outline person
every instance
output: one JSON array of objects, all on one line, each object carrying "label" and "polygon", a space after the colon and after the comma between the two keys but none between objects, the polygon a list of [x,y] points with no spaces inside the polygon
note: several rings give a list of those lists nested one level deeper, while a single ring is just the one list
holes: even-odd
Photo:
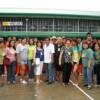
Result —
[{"label": "person", "polygon": [[96,76],[96,80],[97,84],[96,85],[97,87],[100,86],[100,44],[96,43],[94,46],[95,52],[94,51],[95,63],[95,68]]},{"label": "person", "polygon": [[91,89],[92,87],[93,80],[93,76],[94,62],[94,53],[92,49],[90,48],[89,47],[88,42],[86,41],[84,41],[83,44],[82,58],[83,70],[83,76],[84,82],[84,86],[88,86],[88,89]]},{"label": "person", "polygon": [[41,80],[42,71],[43,67],[44,56],[44,52],[42,48],[42,44],[39,40],[37,43],[36,54],[36,66],[34,72],[35,70],[35,78],[36,76],[35,80],[36,78],[36,83],[39,84],[40,84]]},{"label": "person", "polygon": [[0,86],[1,88],[4,84],[3,81],[2,76],[4,73],[4,66],[3,62],[4,58],[4,54],[3,41],[4,40],[0,39]]},{"label": "person", "polygon": [[26,38],[23,38],[21,44],[16,47],[17,59],[17,63],[21,64],[20,65],[20,69],[21,77],[20,82],[23,84],[27,84],[26,78],[25,75],[25,71],[28,57],[27,54],[28,54],[27,51],[28,53],[28,48],[26,44]]},{"label": "person", "polygon": [[15,84],[16,83],[15,74],[15,70],[16,60],[16,56],[15,43],[12,39],[9,43],[9,47],[7,47],[5,51],[6,51],[5,54],[6,58],[10,59],[9,60],[9,64],[7,66],[7,82],[8,84],[12,83]]},{"label": "person", "polygon": [[73,71],[75,83],[75,85],[78,85],[79,83],[79,72],[80,74],[79,70],[78,66],[79,68],[79,63],[80,61],[82,48],[78,45],[78,41],[75,39],[73,39],[72,44],[72,55],[73,67]]},{"label": "person", "polygon": [[62,38],[60,37],[57,38],[57,43],[55,44],[55,48],[54,59],[54,63],[56,71],[56,81],[61,81],[62,71],[62,69],[60,65],[59,64],[59,56],[61,51],[62,45]]},{"label": "person", "polygon": [[33,39],[31,39],[29,40],[28,53],[28,60],[29,74],[29,83],[32,83],[34,78],[34,72],[35,62],[36,48],[36,47],[33,43]]},{"label": "person", "polygon": [[54,62],[54,56],[55,50],[54,45],[50,43],[50,39],[48,38],[46,38],[45,41],[46,44],[43,46],[44,52],[44,63],[46,67],[46,74],[48,85],[52,84],[54,81],[54,74],[53,70],[54,64],[53,66]]},{"label": "person", "polygon": [[65,46],[62,47],[61,50],[59,58],[59,65],[62,66],[63,76],[63,80],[64,86],[68,85],[70,76],[71,75],[72,67],[72,58],[71,54],[72,56],[72,51],[70,46],[71,42],[70,38],[69,40],[68,38],[65,43]]}]

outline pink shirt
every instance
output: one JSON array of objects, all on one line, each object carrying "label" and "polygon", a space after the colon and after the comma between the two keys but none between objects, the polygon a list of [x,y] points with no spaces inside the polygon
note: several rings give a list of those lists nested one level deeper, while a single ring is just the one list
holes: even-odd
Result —
[{"label": "pink shirt", "polygon": [[5,54],[7,58],[9,58],[11,62],[14,61],[16,61],[16,56],[15,58],[16,51],[12,48],[7,47],[5,50]]}]

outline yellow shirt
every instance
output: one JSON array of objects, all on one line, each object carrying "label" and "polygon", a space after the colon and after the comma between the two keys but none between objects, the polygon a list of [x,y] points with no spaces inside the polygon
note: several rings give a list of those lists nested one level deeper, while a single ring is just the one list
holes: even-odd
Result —
[{"label": "yellow shirt", "polygon": [[28,60],[33,60],[31,59],[35,58],[36,50],[36,46],[34,45],[29,45],[28,48]]},{"label": "yellow shirt", "polygon": [[0,64],[3,64],[4,54],[3,56],[4,53],[3,48],[0,48]]}]

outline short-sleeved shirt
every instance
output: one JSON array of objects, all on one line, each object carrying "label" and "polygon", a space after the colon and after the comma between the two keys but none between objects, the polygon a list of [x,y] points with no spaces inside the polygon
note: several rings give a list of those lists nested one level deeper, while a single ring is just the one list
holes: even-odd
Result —
[{"label": "short-sleeved shirt", "polygon": [[28,58],[28,54],[27,56],[28,49],[27,45],[24,45],[20,44],[20,46],[19,44],[17,48],[16,46],[16,53],[19,53],[20,55],[21,60],[27,60]]},{"label": "short-sleeved shirt", "polygon": [[0,50],[0,65],[4,64],[3,63],[4,55],[3,56],[4,52],[4,51],[1,47]]},{"label": "short-sleeved shirt", "polygon": [[100,63],[100,50],[94,52],[94,58],[95,56],[96,63]]},{"label": "short-sleeved shirt", "polygon": [[50,63],[51,61],[51,54],[54,53],[55,53],[55,49],[53,44],[50,43],[47,47],[46,43],[43,48],[44,50],[44,63]]},{"label": "short-sleeved shirt", "polygon": [[5,54],[7,58],[9,58],[11,62],[16,61],[16,55],[15,57],[16,51],[14,48],[8,48],[7,46]]},{"label": "short-sleeved shirt", "polygon": [[61,49],[62,55],[63,63],[67,63],[72,62],[72,58],[71,53],[72,55],[72,49],[69,47],[63,46]]},{"label": "short-sleeved shirt", "polygon": [[36,53],[36,46],[32,45],[29,45],[28,48],[28,59],[30,60],[34,59],[33,58],[34,53]]},{"label": "short-sleeved shirt", "polygon": [[80,58],[79,52],[83,51],[81,50],[83,49],[79,46],[75,46],[73,47],[72,48],[72,61],[75,62],[79,62]]},{"label": "short-sleeved shirt", "polygon": [[[88,61],[90,60],[94,60],[94,54],[93,50],[89,48],[90,49],[84,50],[82,52],[82,63],[84,67],[88,67]],[[94,62],[91,63],[94,64]]]}]

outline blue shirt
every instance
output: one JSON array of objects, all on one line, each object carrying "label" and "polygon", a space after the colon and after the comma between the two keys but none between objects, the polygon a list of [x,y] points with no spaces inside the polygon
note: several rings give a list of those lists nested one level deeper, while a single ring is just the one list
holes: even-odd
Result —
[{"label": "blue shirt", "polygon": [[37,49],[36,50],[36,58],[40,58],[40,61],[44,61],[44,53],[42,49],[41,50]]}]

